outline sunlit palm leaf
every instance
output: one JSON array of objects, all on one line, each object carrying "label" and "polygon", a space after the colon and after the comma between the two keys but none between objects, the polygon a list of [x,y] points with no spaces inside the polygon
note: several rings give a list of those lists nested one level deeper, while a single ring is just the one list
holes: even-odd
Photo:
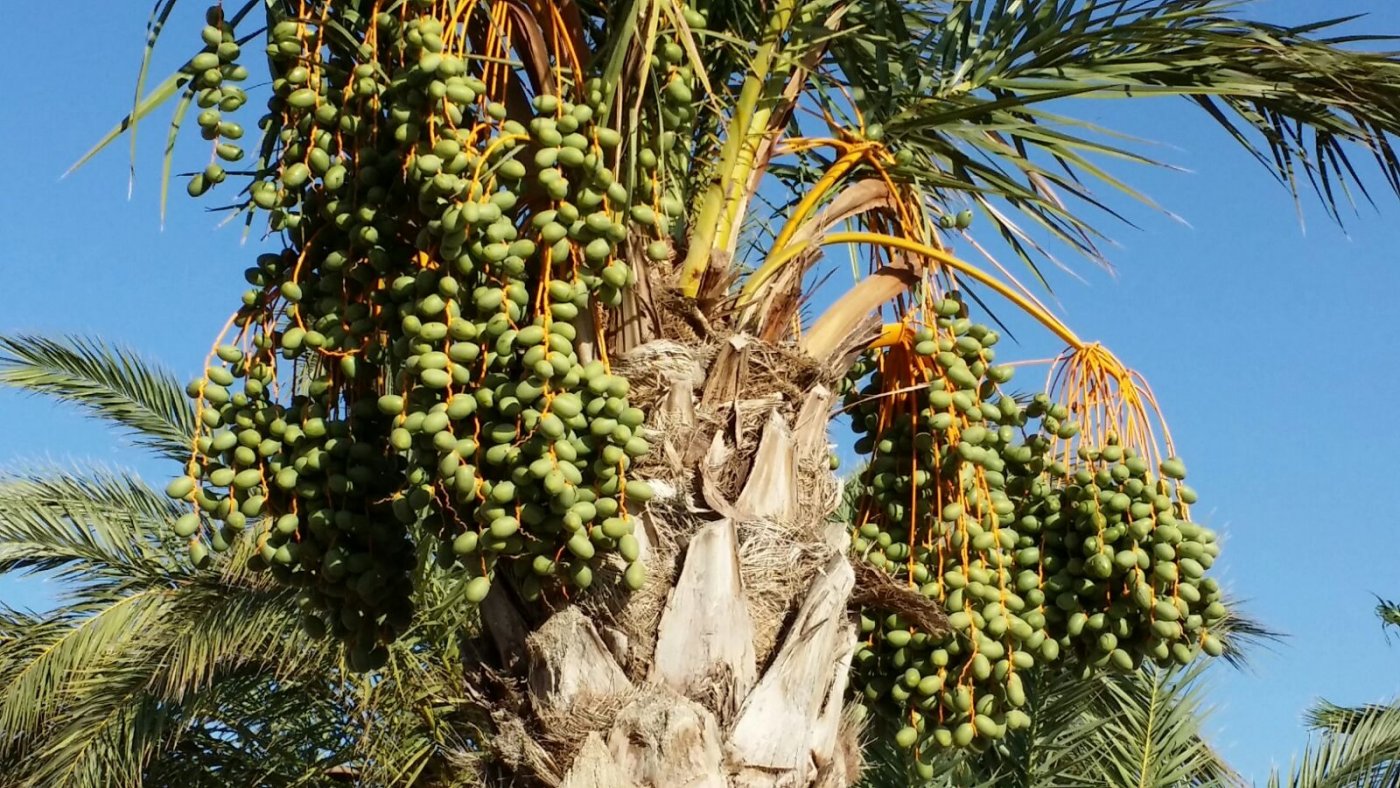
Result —
[{"label": "sunlit palm leaf", "polygon": [[167,579],[180,571],[179,564],[171,559],[174,541],[167,524],[179,514],[170,499],[132,476],[96,469],[83,477],[62,470],[7,477],[0,475],[0,571],[44,571],[75,584],[123,582],[143,578]]},{"label": "sunlit palm leaf", "polygon": [[1201,677],[1206,665],[1197,663],[1187,669],[1172,671],[1148,669],[1134,675],[1134,681],[1107,681],[1103,700],[1109,721],[1105,727],[1113,732],[1098,738],[1098,743],[1103,749],[1096,765],[1103,785],[1144,787],[1242,785],[1244,780],[1231,769],[1201,735],[1201,726],[1205,717],[1204,688]]},{"label": "sunlit palm leaf", "polygon": [[59,339],[28,335],[0,335],[0,385],[51,397],[74,404],[94,416],[114,423],[133,433],[136,442],[175,460],[189,459],[190,437],[194,432],[194,414],[182,387],[168,371],[148,363],[132,352],[92,338],[74,337]]},{"label": "sunlit palm leaf", "polygon": [[103,603],[94,601],[71,605],[39,621],[23,633],[0,644],[0,728],[7,732],[6,746],[40,735],[53,722],[59,710],[71,708],[75,701],[74,682],[86,673],[102,674],[101,666],[112,654],[131,652],[150,627],[158,626],[162,588],[149,587],[139,592],[117,596]]},{"label": "sunlit palm leaf", "polygon": [[1358,715],[1348,714],[1344,729],[1324,732],[1291,765],[1287,774],[1276,772],[1270,776],[1269,788],[1390,788],[1400,782],[1400,706],[1372,708]]},{"label": "sunlit palm leaf", "polygon": [[[1400,704],[1369,704],[1351,707],[1340,706],[1324,700],[1317,703],[1307,713],[1308,725],[1320,732],[1320,740],[1314,742],[1292,766],[1287,776],[1276,773],[1271,775],[1270,786],[1286,785],[1292,788],[1312,788],[1316,786],[1334,786],[1344,788],[1390,787],[1400,782]],[[1376,613],[1387,629],[1400,623],[1400,610],[1394,603],[1378,598]]]},{"label": "sunlit palm leaf", "polygon": [[1224,648],[1222,656],[1233,668],[1242,669],[1248,667],[1250,651],[1260,648],[1269,648],[1284,639],[1284,635],[1270,629],[1262,622],[1249,616],[1243,612],[1244,603],[1226,598],[1225,604],[1229,612],[1225,620],[1218,625],[1219,634]]},{"label": "sunlit palm leaf", "polygon": [[911,168],[946,202],[963,192],[985,207],[990,221],[1028,263],[1036,257],[1025,229],[991,210],[998,201],[1016,209],[1033,228],[1097,259],[1096,230],[1085,210],[1111,207],[1091,186],[1096,182],[1123,196],[1151,204],[1150,200],[1100,167],[1115,158],[1144,163],[1152,161],[1106,133],[1064,114],[1077,100],[1169,96],[1188,98],[1297,195],[1305,178],[1334,218],[1350,197],[1350,186],[1366,194],[1350,155],[1359,150],[1373,156],[1389,189],[1400,189],[1400,166],[1391,143],[1400,126],[1400,98],[1393,89],[1400,67],[1394,55],[1362,52],[1351,45],[1380,40],[1330,34],[1345,19],[1289,28],[1232,18],[1238,4],[1223,0],[1043,0],[1036,2],[983,0],[958,3],[871,4],[864,33],[832,44],[843,78],[862,92],[857,103],[871,120],[882,122],[891,145],[915,151]]},{"label": "sunlit palm leaf", "polygon": [[[18,758],[24,779],[34,784],[89,785],[135,784],[143,770],[189,744],[181,738],[193,726],[254,726],[245,735],[272,728],[277,741],[293,729],[298,718],[318,709],[320,732],[299,731],[300,745],[316,742],[315,750],[289,763],[258,756],[251,741],[229,751],[226,768],[244,761],[249,769],[300,775],[308,761],[335,751],[327,746],[344,724],[343,713],[329,717],[323,708],[334,698],[334,661],[328,646],[309,642],[296,625],[296,608],[290,592],[251,582],[240,572],[177,570],[180,544],[162,556],[160,542],[141,549],[151,563],[123,576],[118,570],[133,558],[105,537],[73,541],[74,523],[38,520],[26,534],[26,549],[64,557],[64,568],[88,567],[98,573],[68,593],[72,601],[53,613],[41,617],[6,610],[0,636],[0,727],[12,736],[0,745],[0,763]],[[277,694],[295,691],[301,699],[275,714]],[[53,546],[41,551],[43,522],[52,525]],[[263,697],[260,703],[231,710],[225,704],[249,701],[254,694]],[[138,519],[130,517],[107,526],[114,529]],[[242,688],[229,697],[230,683]],[[288,750],[299,744],[287,739]]]},{"label": "sunlit palm leaf", "polygon": [[1378,598],[1376,612],[1388,634],[1390,629],[1395,629],[1400,630],[1400,604],[1393,601]]},{"label": "sunlit palm leaf", "polygon": [[1368,720],[1391,709],[1389,704],[1369,704],[1353,707],[1340,706],[1326,701],[1320,701],[1308,710],[1305,718],[1308,725],[1313,728],[1331,734],[1346,734],[1355,730]]}]

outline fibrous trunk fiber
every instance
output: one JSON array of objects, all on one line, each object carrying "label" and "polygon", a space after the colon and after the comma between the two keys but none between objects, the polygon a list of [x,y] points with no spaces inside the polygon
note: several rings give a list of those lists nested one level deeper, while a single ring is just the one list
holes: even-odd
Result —
[{"label": "fibrous trunk fiber", "polygon": [[828,464],[827,424],[832,395],[818,379],[797,390],[790,379],[766,387],[751,368],[750,339],[738,336],[722,343],[707,362],[676,363],[683,348],[666,355],[667,379],[658,388],[652,419],[661,444],[651,468],[666,492],[644,517],[649,585],[630,597],[585,600],[558,610],[525,635],[507,614],[487,616],[487,625],[505,653],[517,647],[516,669],[525,696],[517,719],[527,734],[501,738],[495,748],[517,778],[566,788],[761,788],[853,785],[859,773],[857,729],[844,712],[847,678],[857,633],[848,609],[856,577],[846,555],[845,529],[827,522],[839,490]]}]

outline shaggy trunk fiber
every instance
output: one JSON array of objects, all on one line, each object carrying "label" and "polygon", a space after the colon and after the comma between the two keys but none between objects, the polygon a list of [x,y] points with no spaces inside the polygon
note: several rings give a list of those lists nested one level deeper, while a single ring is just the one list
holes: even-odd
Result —
[{"label": "shaggy trunk fiber", "polygon": [[630,476],[650,479],[660,492],[642,517],[649,583],[634,594],[601,592],[533,619],[503,591],[488,603],[483,614],[509,675],[498,677],[506,700],[497,712],[495,755],[517,781],[572,788],[626,788],[850,786],[859,775],[857,728],[844,713],[847,676],[857,632],[848,609],[856,585],[844,528],[827,523],[840,492],[828,463],[827,424],[832,401],[830,375],[805,358],[740,335],[696,348],[661,339],[641,346],[614,362],[649,402],[656,449]]}]

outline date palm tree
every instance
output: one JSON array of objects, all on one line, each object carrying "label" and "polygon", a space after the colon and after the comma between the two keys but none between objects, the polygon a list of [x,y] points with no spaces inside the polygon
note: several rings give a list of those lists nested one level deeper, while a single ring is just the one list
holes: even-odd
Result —
[{"label": "date palm tree", "polygon": [[[393,69],[439,68],[441,58],[410,61],[378,44],[413,14],[451,39],[483,91],[481,123],[514,140],[505,123],[573,98],[617,134],[607,179],[650,197],[630,213],[638,224],[660,229],[648,242],[597,251],[626,292],[601,291],[614,306],[573,324],[579,361],[609,362],[649,411],[658,497],[640,519],[650,579],[632,596],[589,592],[535,605],[536,589],[498,575],[481,607],[480,669],[494,678],[480,707],[488,728],[481,743],[513,779],[568,786],[850,786],[860,770],[855,726],[842,711],[857,633],[847,609],[915,595],[848,560],[846,535],[822,525],[837,496],[826,447],[832,392],[867,346],[912,344],[899,325],[937,292],[1002,295],[1065,341],[1071,391],[1052,392],[1089,413],[1108,413],[1087,435],[1125,434],[1155,457],[1145,391],[1118,359],[1061,324],[1003,266],[969,264],[953,251],[1003,248],[1040,276],[1054,243],[1100,262],[1100,223],[1125,199],[1152,203],[1109,168],[1114,161],[1153,163],[1134,146],[1074,115],[1087,99],[1184,98],[1296,194],[1311,188],[1332,215],[1352,196],[1371,197],[1350,155],[1369,154],[1386,189],[1400,188],[1393,136],[1400,128],[1400,61],[1336,30],[1339,21],[1287,28],[1238,18],[1232,3],[1215,0],[956,0],[952,2],[667,0],[452,3],[429,0],[250,0],[210,14],[244,41],[268,41],[276,97],[248,190],[234,198],[235,208],[269,207],[296,269],[258,274],[248,303],[262,306],[271,337],[286,337],[301,289],[296,276],[327,254],[313,228],[378,222],[435,266],[429,219],[378,220],[336,201],[324,204],[331,221],[288,214],[285,188],[318,190],[297,135],[329,149],[344,138],[314,132],[313,108],[330,100],[297,57],[326,74],[356,74],[336,102],[408,85]],[[192,101],[210,105],[199,124],[220,157],[237,161],[242,130],[221,121],[213,105],[235,110],[245,98],[220,80],[246,76],[216,24],[206,50],[147,93],[107,142],[171,99],[177,126]],[[849,247],[870,264],[868,274],[832,304],[812,304],[808,286],[831,267],[824,250]],[[332,392],[357,373],[351,347],[318,372]],[[437,178],[443,158],[425,148],[390,170]],[[373,117],[407,140],[438,123],[411,114]],[[216,164],[190,178],[189,192],[201,195],[236,173]],[[153,42],[176,2],[160,0],[151,26]],[[574,186],[542,180],[536,189],[555,200]],[[923,629],[938,633],[943,613],[934,610]],[[907,364],[913,353],[894,353],[885,362]]]},{"label": "date palm tree", "polygon": [[[38,573],[66,589],[56,608],[39,613],[0,607],[0,725],[10,734],[0,752],[1,785],[242,785],[247,784],[480,785],[487,756],[477,745],[484,731],[470,677],[454,659],[476,626],[454,614],[450,577],[436,573],[422,584],[431,611],[419,633],[395,649],[391,666],[375,684],[348,674],[335,651],[301,633],[294,594],[241,569],[242,553],[201,569],[184,561],[185,544],[168,533],[179,509],[132,473],[99,468],[43,469],[9,472],[0,477],[0,573]],[[1227,785],[1239,781],[1201,737],[1201,664],[1180,672],[1082,675],[1044,669],[1035,682],[1035,728],[980,757],[944,760],[940,779],[952,785]],[[135,354],[88,338],[0,337],[0,385],[67,402],[120,429],[153,456],[180,457],[194,415],[172,375]],[[867,734],[865,785],[872,788],[916,784],[902,753],[881,736]],[[848,479],[834,519],[847,526],[857,514],[861,485]],[[1245,621],[1247,640],[1267,635]]]}]

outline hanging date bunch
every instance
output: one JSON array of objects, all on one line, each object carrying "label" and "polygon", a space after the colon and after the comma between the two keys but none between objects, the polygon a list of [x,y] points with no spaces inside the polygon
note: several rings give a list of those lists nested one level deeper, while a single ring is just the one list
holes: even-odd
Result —
[{"label": "hanging date bunch", "polygon": [[[367,3],[292,3],[266,29],[265,50],[273,75],[261,145],[245,157],[241,128],[224,116],[246,100],[231,84],[244,74],[232,22],[212,8],[188,89],[205,109],[198,120],[221,162],[243,162],[244,208],[263,213],[285,249],[262,257],[245,273],[249,286],[203,377],[190,385],[201,425],[186,472],[167,491],[192,507],[176,526],[198,564],[252,528],[255,566],[300,589],[306,630],[343,640],[354,668],[374,669],[412,620],[411,574],[420,559],[419,541],[435,541],[438,562],[468,573],[467,599],[479,603],[503,575],[528,599],[588,588],[609,560],[627,586],[638,587],[645,579],[633,514],[652,494],[646,482],[628,477],[630,464],[649,450],[642,411],[628,403],[628,381],[611,373],[597,325],[636,278],[624,259],[628,246],[665,256],[669,217],[681,209],[666,195],[656,170],[675,133],[658,134],[624,176],[621,134],[603,123],[605,86],[584,72],[571,42],[558,32],[544,44],[550,66],[530,97],[511,79],[514,21],[506,3],[438,3],[415,0],[372,14]],[[227,191],[235,178],[218,164],[189,179],[191,195]],[[673,105],[684,90],[667,84]]]},{"label": "hanging date bunch", "polygon": [[846,405],[869,463],[858,480],[864,492],[851,535],[856,556],[943,607],[948,617],[948,632],[924,632],[898,613],[867,607],[860,615],[861,638],[853,663],[858,700],[897,729],[896,742],[910,750],[920,771],[932,775],[931,757],[950,748],[983,747],[1032,722],[1027,710],[1028,672],[1037,665],[1069,660],[1085,669],[1134,670],[1146,660],[1163,665],[1221,653],[1222,643],[1210,630],[1226,618],[1217,582],[1205,576],[1219,549],[1212,532],[1188,519],[1195,492],[1183,484],[1185,466],[1176,458],[1158,459],[1147,416],[1151,403],[1111,355],[1096,345],[1066,353],[1048,392],[1017,400],[1009,386],[1013,369],[996,363],[997,332],[972,321],[961,298],[929,298],[908,313],[895,339],[867,355],[846,380]]}]

